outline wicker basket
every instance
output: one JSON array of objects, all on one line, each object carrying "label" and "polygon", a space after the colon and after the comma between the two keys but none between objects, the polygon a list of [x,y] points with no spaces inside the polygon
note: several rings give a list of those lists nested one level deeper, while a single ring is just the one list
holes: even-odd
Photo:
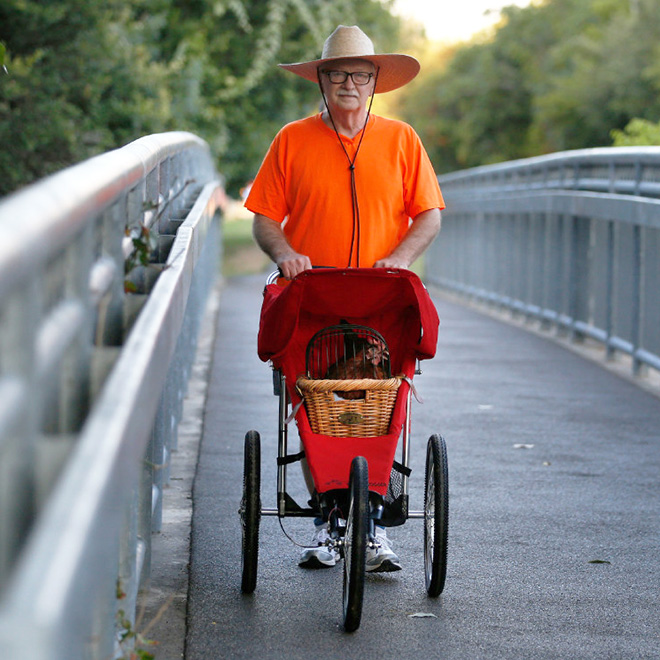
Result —
[{"label": "wicker basket", "polygon": [[[314,433],[337,437],[374,437],[387,434],[398,390],[402,379],[398,377],[383,379],[334,380],[324,379],[312,379],[301,377],[297,381],[296,385],[304,400],[311,428]],[[364,392],[364,397],[356,399],[344,399],[335,393],[357,392]]]}]

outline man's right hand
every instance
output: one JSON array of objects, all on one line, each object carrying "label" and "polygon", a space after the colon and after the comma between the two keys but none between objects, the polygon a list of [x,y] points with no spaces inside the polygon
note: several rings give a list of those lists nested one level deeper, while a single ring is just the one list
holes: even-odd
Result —
[{"label": "man's right hand", "polygon": [[286,238],[279,223],[263,215],[255,214],[253,225],[253,235],[260,248],[270,257],[280,270],[283,277],[290,280],[303,271],[311,269],[312,265],[308,256],[299,254],[291,247]]},{"label": "man's right hand", "polygon": [[277,261],[277,265],[281,272],[283,277],[290,280],[300,273],[306,270],[312,269],[312,265],[310,259],[306,256],[294,252],[284,258]]}]

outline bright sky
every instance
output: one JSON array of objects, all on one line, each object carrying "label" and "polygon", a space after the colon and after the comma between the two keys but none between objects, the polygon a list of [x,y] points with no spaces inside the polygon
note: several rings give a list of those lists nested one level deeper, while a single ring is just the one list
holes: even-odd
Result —
[{"label": "bright sky", "polygon": [[[399,15],[411,18],[424,25],[427,36],[431,39],[439,41],[464,41],[474,34],[496,23],[499,18],[499,11],[502,7],[511,5],[524,6],[529,5],[532,0],[452,0],[396,0],[394,8]],[[488,10],[495,10],[486,15]]]}]

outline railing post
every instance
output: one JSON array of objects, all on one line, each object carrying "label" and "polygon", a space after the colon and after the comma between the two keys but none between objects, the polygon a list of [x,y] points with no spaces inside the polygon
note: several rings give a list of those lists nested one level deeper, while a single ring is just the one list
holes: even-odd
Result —
[{"label": "railing post", "polygon": [[123,340],[124,330],[124,275],[123,268],[117,273],[118,265],[124,263],[124,257],[122,247],[126,223],[128,202],[128,196],[125,192],[103,214],[101,220],[102,225],[101,250],[103,256],[107,258],[114,269],[112,280],[106,292],[100,290],[97,294],[99,298],[99,310],[95,341],[96,346],[120,346]]},{"label": "railing post", "polygon": [[[0,440],[0,590],[4,587],[34,518],[37,501],[37,467],[36,452],[42,396],[36,381],[35,355],[36,335],[42,298],[38,271],[23,286],[12,292],[0,312],[0,384],[3,394],[0,404],[2,426]],[[27,408],[26,402],[30,397],[34,406],[32,412]]]},{"label": "railing post", "polygon": [[607,299],[606,304],[606,359],[612,360],[615,354],[615,350],[611,340],[616,330],[614,326],[614,320],[615,308],[614,304],[615,290],[614,283],[617,269],[615,256],[616,242],[616,230],[614,222],[610,221],[607,225],[607,248],[606,295]]},{"label": "railing post", "polygon": [[65,296],[78,302],[84,313],[73,344],[63,361],[60,379],[62,391],[60,407],[59,433],[75,434],[79,431],[88,412],[90,403],[91,361],[94,319],[97,311],[90,306],[89,276],[94,258],[94,227],[90,222],[82,231],[76,241],[69,248],[65,263],[66,273]]},{"label": "railing post", "polygon": [[577,216],[571,216],[571,240],[570,257],[571,261],[569,279],[569,315],[571,319],[571,334],[573,341],[580,342],[584,340],[584,333],[578,329],[578,323],[587,321],[586,314],[587,305],[589,261],[588,250],[588,235],[585,237],[584,220]]},{"label": "railing post", "polygon": [[643,276],[644,270],[644,238],[643,227],[636,225],[633,228],[633,271],[632,275],[633,283],[632,301],[631,305],[632,327],[631,333],[633,338],[633,373],[637,376],[642,373],[644,365],[640,360],[638,356],[638,350],[643,346],[644,310],[644,280]]}]

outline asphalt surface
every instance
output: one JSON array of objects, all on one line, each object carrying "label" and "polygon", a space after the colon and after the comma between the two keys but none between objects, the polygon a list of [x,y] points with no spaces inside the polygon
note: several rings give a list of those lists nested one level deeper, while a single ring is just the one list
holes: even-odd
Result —
[{"label": "asphalt surface", "polygon": [[[276,518],[261,518],[258,584],[254,595],[241,595],[241,532],[237,511],[241,500],[244,434],[251,428],[260,431],[262,440],[262,505],[275,507],[277,398],[273,396],[270,369],[256,356],[256,340],[263,276],[230,279],[221,293],[194,489],[185,659],[192,660],[247,658],[316,658],[579,659],[660,658],[660,482],[660,399],[549,339],[436,296],[441,322],[438,351],[415,382],[426,403],[413,405],[411,509],[422,508],[425,445],[430,434],[442,433],[448,445],[450,484],[449,566],[445,592],[437,599],[428,598],[424,586],[422,520],[411,520],[389,532],[405,569],[395,574],[367,575],[362,623],[358,631],[348,635],[341,628],[342,567],[314,572],[297,567],[298,549],[283,533]],[[301,544],[311,537],[311,520],[284,519],[285,531]],[[306,499],[296,466],[290,470],[290,492],[302,503]],[[294,430],[291,450],[298,445]]]}]

